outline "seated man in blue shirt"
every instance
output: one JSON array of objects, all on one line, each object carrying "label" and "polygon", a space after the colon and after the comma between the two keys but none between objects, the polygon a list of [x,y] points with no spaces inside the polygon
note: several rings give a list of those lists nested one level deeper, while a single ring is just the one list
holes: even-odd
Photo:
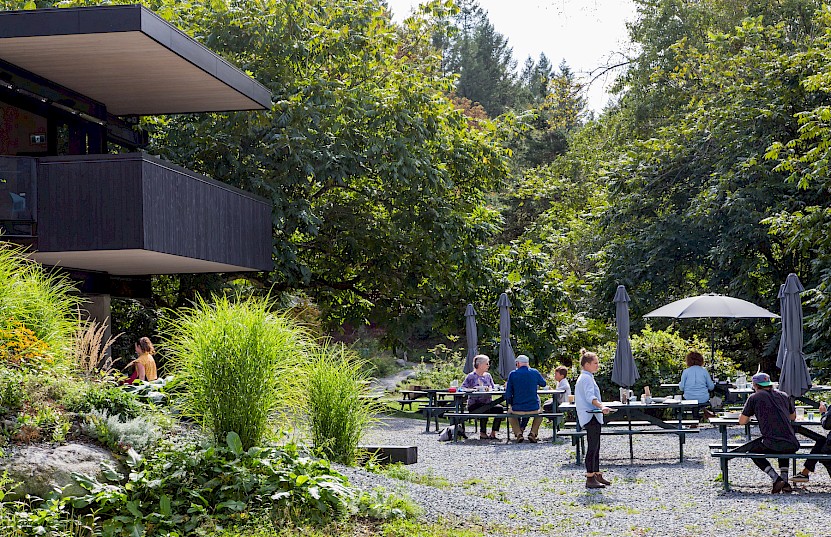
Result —
[{"label": "seated man in blue shirt", "polygon": [[[520,354],[516,359],[516,369],[509,374],[505,390],[505,399],[509,406],[509,412],[513,414],[533,416],[540,413],[541,409],[540,401],[537,392],[537,387],[544,387],[548,384],[538,370],[529,367],[529,357]],[[527,437],[529,442],[536,443],[538,439],[538,431],[543,418],[536,415],[532,420],[531,431]],[[517,417],[510,417],[509,422],[518,444],[524,440],[522,431]]]}]

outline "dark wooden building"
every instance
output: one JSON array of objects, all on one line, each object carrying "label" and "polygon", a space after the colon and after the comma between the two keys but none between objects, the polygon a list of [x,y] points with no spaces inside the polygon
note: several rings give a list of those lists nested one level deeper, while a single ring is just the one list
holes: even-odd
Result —
[{"label": "dark wooden building", "polygon": [[263,271],[272,270],[271,206],[267,200],[143,153],[148,136],[137,127],[137,117],[148,115],[268,109],[271,105],[270,91],[238,69],[142,6],[105,6],[99,7],[0,12],[0,231],[3,239],[30,246],[35,261],[66,269],[90,296],[104,297],[96,308],[108,311],[109,295],[144,295],[149,289],[149,275],[179,273]]}]

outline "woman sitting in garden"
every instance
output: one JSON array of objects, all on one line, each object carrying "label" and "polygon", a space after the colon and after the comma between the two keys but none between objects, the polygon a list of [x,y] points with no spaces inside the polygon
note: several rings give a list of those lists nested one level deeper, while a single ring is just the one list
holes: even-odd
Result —
[{"label": "woman sitting in garden", "polygon": [[143,381],[153,381],[158,379],[156,364],[153,355],[155,350],[153,345],[148,337],[141,337],[135,345],[135,351],[138,357],[127,366],[133,365],[134,369],[133,373],[124,383],[129,384],[137,379]]},{"label": "woman sitting in garden", "polygon": [[[710,375],[703,366],[704,362],[703,356],[699,353],[695,351],[690,351],[686,357],[686,363],[687,367],[682,373],[679,387],[682,391],[684,400],[697,400],[702,406],[708,404],[710,399],[710,391],[714,389],[714,383]],[[693,415],[695,419],[700,419],[700,407],[696,407],[693,411]],[[709,418],[715,416],[705,408],[704,413],[705,417]]]},{"label": "woman sitting in garden", "polygon": [[[474,356],[474,371],[468,374],[462,384],[462,388],[485,392],[493,390],[495,386],[494,382],[491,376],[488,372],[490,361],[489,356],[482,354]],[[491,395],[482,394],[468,396],[468,408],[469,412],[476,412],[479,408],[491,406]],[[494,418],[493,423],[493,428],[489,437],[487,434],[487,426],[488,418],[483,418],[479,420],[480,422],[480,439],[486,439],[488,438],[495,439],[501,423],[502,419],[498,418]],[[487,409],[487,413],[503,413],[505,408],[500,405],[494,405]]]}]

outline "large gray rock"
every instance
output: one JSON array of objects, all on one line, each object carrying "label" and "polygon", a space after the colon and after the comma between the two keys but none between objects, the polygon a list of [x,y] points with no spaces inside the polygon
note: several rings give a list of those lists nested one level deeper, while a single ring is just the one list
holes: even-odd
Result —
[{"label": "large gray rock", "polygon": [[84,490],[73,480],[72,473],[85,474],[104,481],[101,464],[106,463],[111,467],[122,472],[122,465],[108,450],[98,447],[81,444],[68,444],[55,447],[36,445],[19,447],[6,457],[0,459],[0,474],[4,470],[8,470],[9,476],[13,481],[22,483],[13,493],[18,497],[23,497],[27,494],[45,498],[57,488],[64,488],[65,494],[83,494]]}]

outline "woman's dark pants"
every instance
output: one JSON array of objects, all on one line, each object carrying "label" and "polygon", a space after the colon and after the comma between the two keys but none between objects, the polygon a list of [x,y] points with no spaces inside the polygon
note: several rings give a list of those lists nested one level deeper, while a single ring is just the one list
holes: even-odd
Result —
[{"label": "woman's dark pants", "polygon": [[585,458],[586,473],[599,472],[599,460],[600,444],[601,430],[602,426],[598,420],[593,417],[583,428],[586,432],[587,442],[587,448]]},{"label": "woman's dark pants", "polygon": [[[500,405],[495,405],[491,406],[491,403],[480,402],[478,403],[474,403],[468,406],[468,412],[474,412],[478,409],[484,407],[490,407],[485,411],[488,413],[496,413],[500,414],[504,413],[504,407]],[[480,433],[487,433],[487,428],[488,418],[482,418],[479,420],[480,426]],[[501,424],[502,418],[494,418],[493,425],[493,431],[498,432]]]}]

